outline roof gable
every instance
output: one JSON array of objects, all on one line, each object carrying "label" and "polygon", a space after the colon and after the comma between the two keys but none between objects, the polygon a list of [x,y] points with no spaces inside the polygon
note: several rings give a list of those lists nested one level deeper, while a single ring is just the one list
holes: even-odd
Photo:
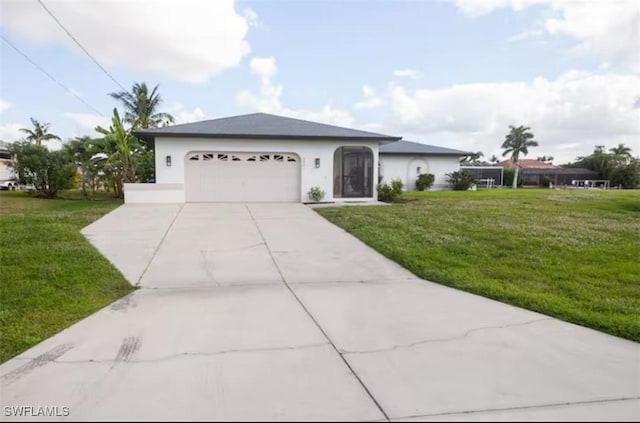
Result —
[{"label": "roof gable", "polygon": [[157,128],[136,131],[136,134],[147,138],[162,136],[204,137],[223,138],[261,138],[284,139],[325,139],[329,138],[363,140],[396,141],[402,137],[397,137],[352,129],[263,113],[250,114]]},{"label": "roof gable", "polygon": [[403,140],[388,144],[380,147],[380,154],[421,154],[444,155],[464,156],[470,154],[469,152],[430,145]]}]

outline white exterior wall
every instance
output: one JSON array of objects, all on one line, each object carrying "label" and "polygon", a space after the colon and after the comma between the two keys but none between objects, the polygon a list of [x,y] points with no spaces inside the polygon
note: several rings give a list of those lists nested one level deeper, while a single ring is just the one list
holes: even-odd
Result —
[{"label": "white exterior wall", "polygon": [[[311,187],[318,186],[326,193],[322,201],[334,201],[333,192],[333,158],[336,148],[344,146],[363,146],[368,147],[372,150],[374,161],[373,165],[374,197],[375,195],[375,183],[378,179],[378,142],[328,141],[303,140],[235,139],[205,138],[184,138],[158,137],[155,141],[155,157],[156,185],[167,184],[179,184],[184,186],[185,179],[185,157],[189,152],[202,151],[231,152],[263,152],[296,153],[301,158],[301,202],[309,202],[308,192]],[[171,156],[172,166],[166,166],[166,156]],[[315,168],[315,158],[320,158],[320,168]],[[184,203],[184,188],[181,197]],[[336,197],[336,201],[343,200]]]},{"label": "white exterior wall", "polygon": [[124,183],[124,194],[126,203],[137,204],[164,203],[181,203],[185,202],[185,193],[183,184],[148,184]]},{"label": "white exterior wall", "polygon": [[383,154],[380,157],[381,166],[380,171],[384,182],[389,183],[391,180],[399,178],[403,181],[404,190],[409,191],[415,190],[415,183],[417,176],[416,167],[421,167],[421,173],[429,173],[433,174],[435,178],[432,190],[447,189],[448,187],[446,174],[459,170],[460,166],[459,157],[455,156],[423,155]]}]

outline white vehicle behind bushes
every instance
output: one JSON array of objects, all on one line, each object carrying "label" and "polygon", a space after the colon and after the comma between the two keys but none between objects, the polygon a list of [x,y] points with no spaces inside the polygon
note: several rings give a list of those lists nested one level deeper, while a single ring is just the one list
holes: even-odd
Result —
[{"label": "white vehicle behind bushes", "polygon": [[13,171],[9,166],[10,161],[11,157],[3,142],[0,146],[0,190],[13,190],[18,188],[18,184]]}]

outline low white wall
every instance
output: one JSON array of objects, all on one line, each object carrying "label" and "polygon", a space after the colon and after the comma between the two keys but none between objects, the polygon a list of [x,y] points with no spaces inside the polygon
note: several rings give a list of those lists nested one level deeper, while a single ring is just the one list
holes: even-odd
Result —
[{"label": "low white wall", "polygon": [[124,195],[125,203],[129,204],[146,203],[144,204],[155,203],[185,203],[184,184],[168,184],[126,183],[124,186]]},{"label": "low white wall", "polygon": [[459,170],[460,166],[459,161],[459,157],[455,156],[425,155],[385,154],[380,154],[380,172],[383,181],[388,183],[394,179],[399,179],[403,181],[403,189],[407,191],[415,190],[415,184],[418,173],[417,168],[420,167],[420,173],[429,173],[434,174],[435,180],[431,190],[448,189],[447,178],[446,174]]}]

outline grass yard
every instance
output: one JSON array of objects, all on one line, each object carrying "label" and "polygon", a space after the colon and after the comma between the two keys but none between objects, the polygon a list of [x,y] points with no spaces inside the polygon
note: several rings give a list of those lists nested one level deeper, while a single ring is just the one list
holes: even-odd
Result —
[{"label": "grass yard", "polygon": [[[90,201],[77,199],[49,200],[33,198],[23,192],[0,192],[0,362],[3,362],[128,293],[133,289],[120,273],[79,233],[80,229],[121,204],[121,200],[109,199]],[[67,198],[79,198],[75,193],[69,193]]]},{"label": "grass yard", "polygon": [[527,189],[497,189],[493,190],[408,193],[403,196],[408,202],[387,206],[321,208],[316,211],[422,278],[498,300],[636,341],[640,341],[640,191],[595,191]]}]

